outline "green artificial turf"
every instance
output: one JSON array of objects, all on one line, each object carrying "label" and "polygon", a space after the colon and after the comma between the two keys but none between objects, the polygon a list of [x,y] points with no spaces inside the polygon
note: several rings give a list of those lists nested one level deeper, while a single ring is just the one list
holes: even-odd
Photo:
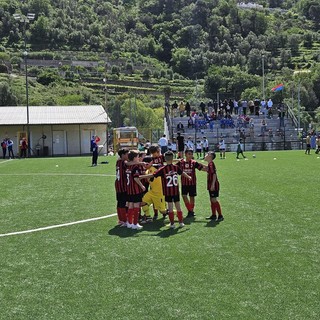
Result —
[{"label": "green artificial turf", "polygon": [[[256,152],[256,158],[247,152],[247,160],[236,161],[234,153],[227,153],[227,160],[215,160],[221,185],[220,200],[225,220],[218,224],[205,220],[211,211],[206,186],[206,173],[198,172],[198,195],[196,199],[195,220],[185,219],[186,227],[171,230],[162,219],[147,225],[141,231],[119,228],[115,216],[100,220],[30,233],[0,237],[0,319],[215,319],[320,319],[320,241],[319,178],[320,158],[314,154],[308,156],[302,151],[284,151],[280,152]],[[114,187],[116,157],[100,157],[99,162],[108,159],[109,163],[90,168],[90,157],[74,158],[34,159],[0,161],[1,200],[0,205],[0,235],[115,214],[116,205]]]}]

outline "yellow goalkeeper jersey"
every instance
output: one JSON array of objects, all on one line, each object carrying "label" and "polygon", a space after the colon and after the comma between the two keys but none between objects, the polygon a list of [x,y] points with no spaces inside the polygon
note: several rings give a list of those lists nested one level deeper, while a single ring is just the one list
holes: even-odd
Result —
[{"label": "yellow goalkeeper jersey", "polygon": [[[163,194],[162,185],[161,177],[156,177],[158,178],[152,178],[149,180],[150,188],[150,189],[153,193],[161,195]],[[152,166],[146,171],[146,174],[152,174],[157,171],[157,168],[156,168]]]}]

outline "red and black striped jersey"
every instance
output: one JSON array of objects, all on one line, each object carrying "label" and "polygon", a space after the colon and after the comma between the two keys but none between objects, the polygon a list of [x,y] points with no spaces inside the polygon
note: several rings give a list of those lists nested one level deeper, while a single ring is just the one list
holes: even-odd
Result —
[{"label": "red and black striped jersey", "polygon": [[174,164],[169,164],[164,166],[159,169],[154,173],[154,177],[161,177],[162,182],[163,194],[166,196],[175,196],[179,195],[179,190],[178,175],[181,175],[183,172],[181,168]]},{"label": "red and black striped jersey", "polygon": [[203,165],[196,161],[192,159],[193,160],[186,161],[185,159],[181,159],[177,164],[182,170],[190,176],[192,177],[192,180],[188,180],[186,177],[181,177],[181,184],[184,185],[196,185],[196,174],[195,169],[201,170],[203,169]]},{"label": "red and black striped jersey", "polygon": [[153,164],[163,164],[165,161],[164,155],[159,155],[161,156],[153,157],[152,158]]},{"label": "red and black striped jersey", "polygon": [[115,187],[116,193],[122,193],[126,192],[127,179],[126,178],[126,171],[127,167],[125,163],[125,160],[118,159],[116,163],[116,174]]},{"label": "red and black striped jersey", "polygon": [[135,165],[127,166],[126,172],[127,188],[127,194],[130,195],[134,195],[142,193],[143,191],[138,184],[134,179],[134,178],[138,177],[142,174],[142,170],[140,165],[139,165],[133,164]]},{"label": "red and black striped jersey", "polygon": [[214,174],[216,174],[215,189],[216,190],[220,189],[219,188],[219,183],[218,178],[216,172],[216,168],[214,162],[210,162],[208,165],[207,174],[207,190],[210,190],[211,187],[213,182],[213,178]]}]

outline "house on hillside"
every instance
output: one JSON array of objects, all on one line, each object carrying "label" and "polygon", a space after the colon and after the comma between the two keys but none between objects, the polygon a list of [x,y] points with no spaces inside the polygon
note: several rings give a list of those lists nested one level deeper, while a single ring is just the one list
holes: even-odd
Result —
[{"label": "house on hillside", "polygon": [[[107,140],[107,126],[111,121],[103,107],[100,105],[85,105],[83,106],[29,106],[29,125],[31,156],[66,156],[85,155],[90,154],[90,142],[92,135],[98,135],[100,138],[100,152],[107,153],[106,138]],[[14,154],[19,154],[19,146],[23,137],[27,137],[27,110],[26,106],[9,106],[5,107],[0,107],[0,139],[9,138],[14,142]]]}]

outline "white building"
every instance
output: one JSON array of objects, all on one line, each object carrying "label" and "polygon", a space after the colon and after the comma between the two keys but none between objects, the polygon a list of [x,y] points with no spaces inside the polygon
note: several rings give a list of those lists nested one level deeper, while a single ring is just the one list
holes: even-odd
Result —
[{"label": "white building", "polygon": [[[29,106],[29,122],[30,140],[31,156],[60,156],[83,155],[90,153],[90,142],[92,135],[98,135],[100,138],[100,146],[101,152],[106,153],[107,126],[111,121],[104,109],[101,105],[84,105],[82,106]],[[27,106],[10,106],[8,107],[0,107],[0,139],[9,138],[14,142],[14,154],[19,154],[19,146],[23,137],[27,137]]]}]

